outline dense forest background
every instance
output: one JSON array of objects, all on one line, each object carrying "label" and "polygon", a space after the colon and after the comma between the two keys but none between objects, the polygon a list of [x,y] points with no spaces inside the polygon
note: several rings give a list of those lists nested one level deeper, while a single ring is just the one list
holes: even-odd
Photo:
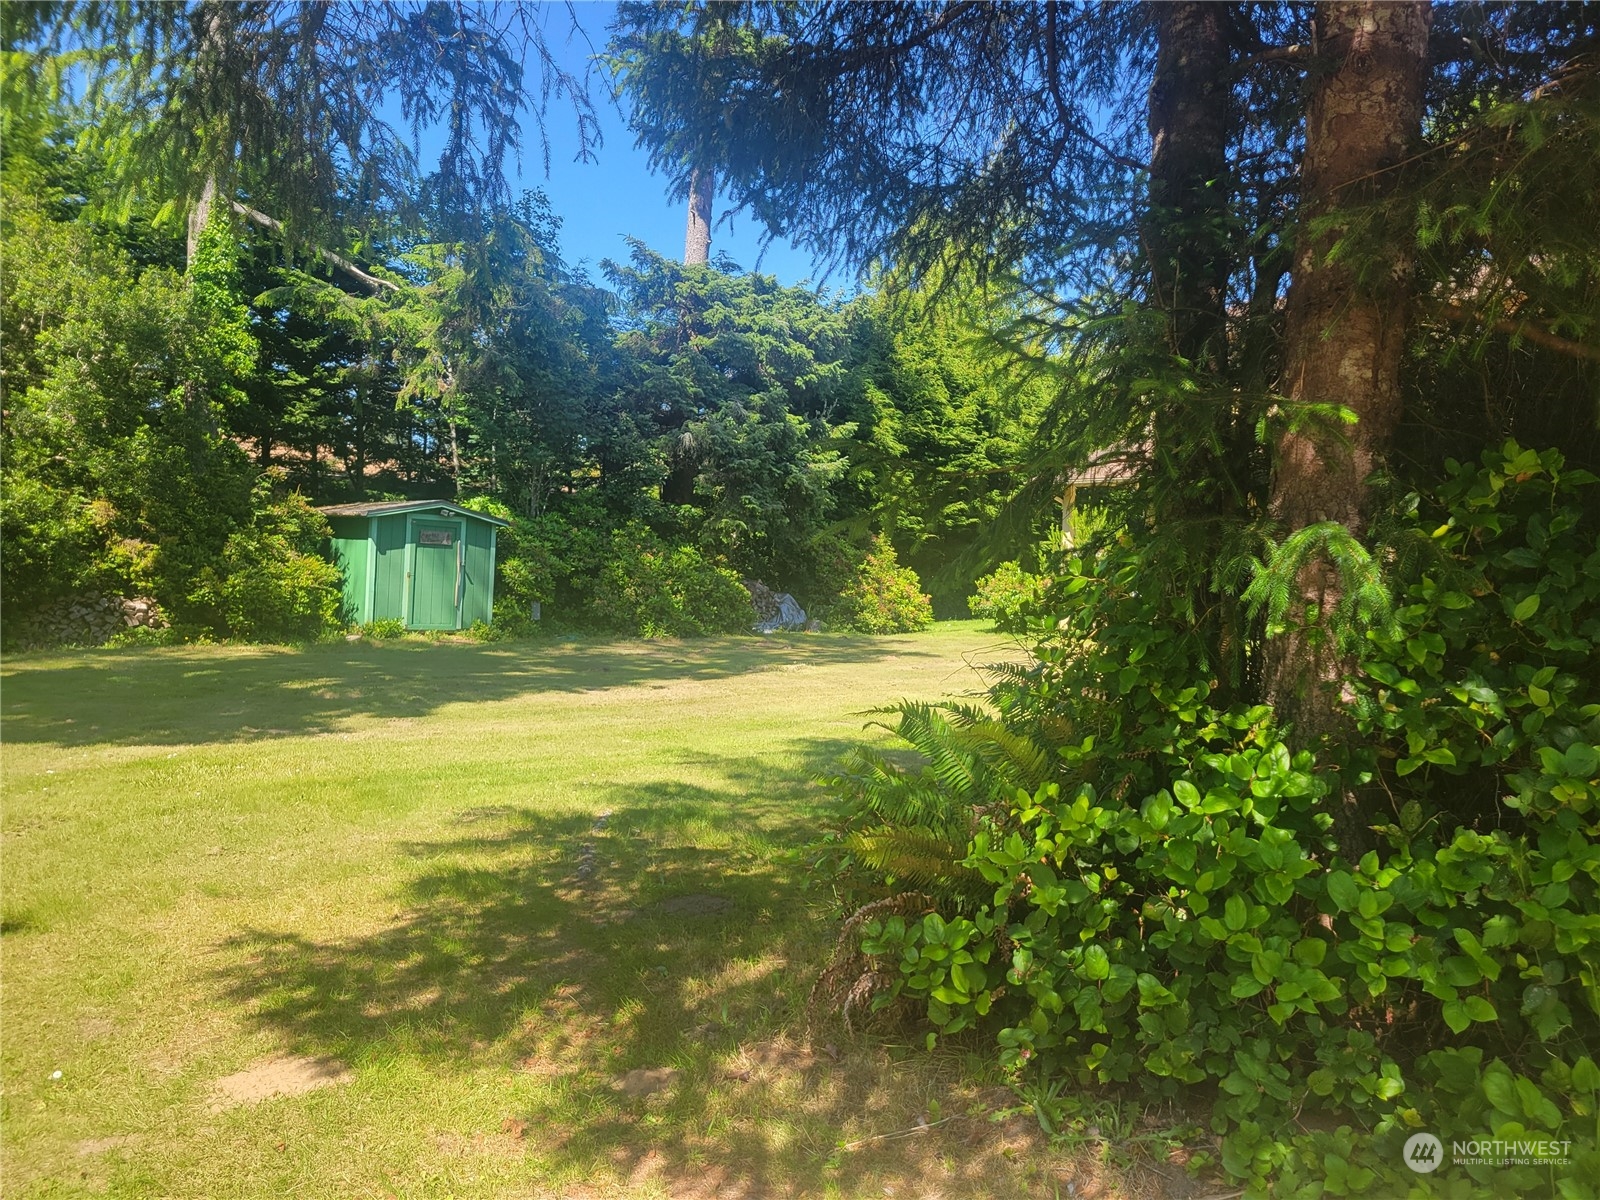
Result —
[{"label": "dense forest background", "polygon": [[[568,269],[557,251],[558,218],[537,191],[479,208],[471,218],[441,211],[435,178],[414,178],[359,233],[360,260],[304,242],[245,202],[211,205],[202,227],[188,230],[178,206],[126,181],[138,144],[114,143],[90,110],[12,74],[1,165],[4,183],[5,630],[11,644],[44,636],[38,617],[85,596],[153,597],[168,628],[122,634],[122,639],[315,637],[339,628],[332,578],[317,556],[325,529],[309,506],[356,500],[447,497],[514,520],[502,538],[497,609],[507,630],[527,632],[532,601],[550,626],[687,634],[749,627],[727,574],[793,593],[816,617],[881,632],[965,612],[973,581],[995,557],[981,535],[1028,476],[1031,439],[1050,397],[1046,382],[1017,370],[996,339],[1003,322],[970,279],[934,311],[921,297],[869,284],[851,294],[782,285],[725,259],[686,267],[636,244],[627,263],[604,262],[598,279]],[[361,211],[360,197],[337,192],[329,204]]]}]

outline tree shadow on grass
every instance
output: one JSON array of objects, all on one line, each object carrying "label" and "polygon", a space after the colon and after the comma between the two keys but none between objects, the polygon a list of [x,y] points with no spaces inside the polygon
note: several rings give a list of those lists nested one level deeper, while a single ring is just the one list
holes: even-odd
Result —
[{"label": "tree shadow on grass", "polygon": [[[914,1125],[936,1095],[950,1097],[955,1075],[923,1059],[897,1064],[878,1046],[825,1026],[810,1045],[806,1002],[836,928],[803,885],[803,857],[790,853],[816,837],[816,807],[794,793],[752,787],[758,775],[743,763],[725,762],[725,787],[696,787],[669,781],[604,790],[605,817],[552,820],[512,808],[467,810],[458,816],[458,836],[402,847],[418,869],[400,898],[405,910],[385,929],[338,941],[318,942],[282,930],[248,929],[228,943],[216,981],[225,998],[300,1053],[338,1056],[357,1066],[408,1055],[446,1069],[505,1071],[507,1126],[528,1129],[529,1170],[554,1187],[604,1177],[683,1195],[791,1196],[943,1171],[947,1194],[987,1193],[1004,1143],[981,1121],[953,1124],[912,1144],[896,1141],[855,1154],[839,1148],[848,1139]],[[844,748],[840,741],[815,741],[804,747],[809,765],[821,770]],[[633,1095],[624,1087],[665,1079],[628,1072],[676,1071],[656,1095]]]},{"label": "tree shadow on grass", "polygon": [[935,659],[949,657],[947,646],[915,638],[794,635],[658,642],[584,643],[535,642],[508,645],[343,643],[302,648],[193,648],[162,650],[100,651],[7,660],[3,703],[5,740],[17,743],[164,745],[238,742],[330,732],[352,718],[421,718],[449,704],[501,701],[533,693],[575,693],[709,681],[799,665],[817,667],[871,662],[893,657]]}]

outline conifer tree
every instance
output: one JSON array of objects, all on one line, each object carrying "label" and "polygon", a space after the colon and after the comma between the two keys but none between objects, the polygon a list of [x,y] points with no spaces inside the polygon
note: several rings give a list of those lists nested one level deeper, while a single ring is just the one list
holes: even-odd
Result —
[{"label": "conifer tree", "polygon": [[[1450,37],[1429,40],[1430,5],[1332,2],[1316,5],[744,5],[740,20],[757,52],[739,59],[723,92],[737,100],[721,112],[716,166],[729,202],[840,264],[891,260],[915,280],[943,261],[1018,280],[1035,300],[1022,335],[1042,359],[1076,350],[1086,368],[1066,387],[1054,422],[1057,471],[1038,470],[1038,499],[1095,450],[1115,449],[1139,474],[1119,513],[1149,541],[1150,580],[1195,627],[1195,654],[1220,681],[1274,700],[1307,744],[1339,734],[1335,680],[1350,664],[1336,645],[1383,609],[1382,577],[1369,546],[1373,471],[1392,466],[1391,442],[1403,416],[1404,356],[1413,314],[1445,315],[1437,301],[1416,310],[1411,264],[1417,201],[1431,172],[1444,173],[1463,126],[1482,125],[1490,96],[1518,92],[1525,103],[1548,97],[1539,75],[1559,76],[1569,128],[1588,128],[1575,105],[1594,44],[1592,21],[1560,5],[1543,10],[1466,6],[1450,15]],[[692,97],[643,72],[626,79],[653,149],[687,139],[706,113]],[[697,17],[662,6],[627,10],[618,46],[685,36]],[[1555,348],[1563,335],[1479,309],[1478,322]],[[1424,99],[1451,121],[1434,147],[1422,147]],[[1553,246],[1534,261],[1564,263],[1562,279],[1588,278]],[[1252,556],[1264,540],[1277,547],[1249,590]],[[1269,639],[1250,606],[1261,603],[1282,635]],[[1527,172],[1532,149],[1502,161],[1501,171]]]},{"label": "conifer tree", "polygon": [[[6,26],[8,47],[19,54],[13,69],[38,78],[73,47],[91,132],[84,145],[115,168],[109,180],[122,207],[154,202],[175,222],[187,221],[191,253],[218,197],[245,216],[310,245],[341,250],[350,221],[359,226],[382,204],[413,209],[417,201],[470,222],[495,204],[509,202],[504,160],[524,139],[523,119],[533,120],[537,144],[549,161],[544,125],[552,98],[569,102],[584,155],[598,145],[598,128],[585,83],[560,66],[545,39],[544,11],[534,4],[487,5],[282,2],[256,5],[204,0],[189,5],[143,0],[117,4],[72,1],[52,6],[29,6]],[[438,170],[422,178],[413,152],[414,140],[384,119],[387,104],[411,132],[437,125],[445,135]]]}]

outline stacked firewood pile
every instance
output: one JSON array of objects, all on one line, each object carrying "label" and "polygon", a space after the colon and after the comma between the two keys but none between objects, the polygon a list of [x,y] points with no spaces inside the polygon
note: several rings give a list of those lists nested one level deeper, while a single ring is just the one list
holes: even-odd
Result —
[{"label": "stacked firewood pile", "polygon": [[780,606],[776,593],[759,580],[743,580],[743,585],[750,593],[758,625],[773,620],[779,616]]},{"label": "stacked firewood pile", "polygon": [[806,612],[790,594],[777,593],[759,580],[743,580],[743,585],[749,593],[756,618],[753,628],[756,632],[768,633],[780,630],[820,629],[820,623],[808,621]]}]

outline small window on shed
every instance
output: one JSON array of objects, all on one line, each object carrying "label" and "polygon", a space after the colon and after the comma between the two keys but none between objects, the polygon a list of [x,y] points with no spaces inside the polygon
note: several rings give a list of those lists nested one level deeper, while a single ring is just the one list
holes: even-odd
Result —
[{"label": "small window on shed", "polygon": [[453,546],[454,531],[446,529],[424,529],[419,530],[419,544],[434,546]]}]

